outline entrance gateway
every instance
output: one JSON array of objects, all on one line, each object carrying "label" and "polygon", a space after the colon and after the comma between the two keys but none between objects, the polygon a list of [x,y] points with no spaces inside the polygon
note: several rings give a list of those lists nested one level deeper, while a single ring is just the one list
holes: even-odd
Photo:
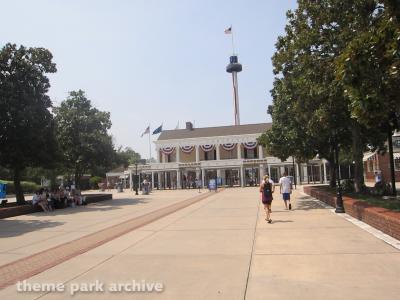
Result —
[{"label": "entrance gateway", "polygon": [[[196,187],[196,179],[205,189],[211,179],[218,179],[220,185],[228,187],[258,185],[265,174],[269,174],[273,182],[278,182],[284,171],[295,178],[297,183],[310,181],[308,170],[313,170],[313,182],[328,182],[329,167],[326,161],[317,158],[306,163],[294,163],[290,156],[286,162],[268,154],[265,148],[257,143],[257,138],[271,127],[271,123],[265,123],[214,127],[194,128],[191,122],[186,122],[186,129],[163,130],[155,143],[157,158],[157,162],[139,165],[130,165],[122,174],[126,179],[126,186],[134,187],[134,179],[142,182],[145,178],[150,181],[153,188],[164,189],[184,189]],[[138,177],[136,177],[136,166]]]}]

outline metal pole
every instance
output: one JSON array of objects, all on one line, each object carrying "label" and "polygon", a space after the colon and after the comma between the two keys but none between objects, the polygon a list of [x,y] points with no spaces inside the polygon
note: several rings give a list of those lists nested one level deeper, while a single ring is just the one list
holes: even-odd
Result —
[{"label": "metal pole", "polygon": [[336,160],[336,167],[337,187],[337,191],[336,206],[335,213],[345,213],[344,206],[343,207],[342,190],[340,181],[339,162],[339,147],[337,144],[335,148]]},{"label": "metal pole", "polygon": [[234,107],[235,121],[235,125],[240,125],[239,105],[238,92],[238,91],[237,72],[232,72],[233,89],[234,97]]},{"label": "metal pole", "polygon": [[136,162],[135,164],[135,170],[136,168],[135,173],[136,173],[135,178],[136,176],[135,183],[135,195],[138,195],[138,184],[137,180],[138,180],[137,168],[138,166]]},{"label": "metal pole", "polygon": [[292,156],[292,160],[293,170],[294,184],[296,190],[296,180],[297,182],[296,178],[296,174],[295,165],[294,156]]},{"label": "metal pole", "polygon": [[149,135],[148,133],[149,139],[149,162],[150,164],[151,156],[151,140],[150,131],[151,133],[150,127],[150,123],[149,125]]}]

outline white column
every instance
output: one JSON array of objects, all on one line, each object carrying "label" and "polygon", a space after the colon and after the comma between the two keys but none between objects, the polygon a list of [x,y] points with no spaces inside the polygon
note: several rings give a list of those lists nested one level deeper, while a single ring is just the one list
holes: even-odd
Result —
[{"label": "white column", "polygon": [[158,172],[158,189],[162,188],[162,180],[161,182],[162,177],[162,173],[160,172]]},{"label": "white column", "polygon": [[202,179],[200,177],[200,173],[201,173],[200,169],[196,169],[196,179],[198,180]]},{"label": "white column", "polygon": [[296,163],[296,170],[297,184],[299,184],[300,186],[301,182],[301,178],[299,165],[300,164]]},{"label": "white column", "polygon": [[154,173],[152,170],[151,174],[151,178],[152,184],[151,182],[152,186],[152,188],[153,190],[155,186],[154,179]]},{"label": "white column", "polygon": [[165,163],[166,161],[166,156],[162,151],[161,153],[162,163]]},{"label": "white column", "polygon": [[222,170],[221,169],[217,169],[217,177],[221,177],[221,172]]},{"label": "white column", "polygon": [[220,160],[220,145],[218,144],[214,145],[216,146],[216,160]]},{"label": "white column", "polygon": [[264,170],[264,166],[265,165],[261,164],[259,166],[260,179],[260,183],[262,181],[265,174]]},{"label": "white column", "polygon": [[166,190],[167,186],[167,173],[165,170],[164,175],[164,187]]},{"label": "white column", "polygon": [[307,163],[304,167],[303,165],[303,171],[304,181],[308,183],[309,180],[308,177],[309,179],[308,174],[308,165]]},{"label": "white column", "polygon": [[205,169],[201,169],[202,173],[202,184],[203,188],[207,187],[205,185]]},{"label": "white column", "polygon": [[241,159],[241,143],[237,143],[236,148],[237,146],[237,159]]},{"label": "white column", "polygon": [[240,168],[240,177],[241,187],[244,187],[244,168],[242,165]]},{"label": "white column", "polygon": [[180,162],[180,147],[178,146],[177,145],[175,149],[176,153],[176,162]]},{"label": "white column", "polygon": [[195,149],[196,153],[195,151],[196,155],[196,162],[199,162],[200,160],[199,150],[199,146],[197,145],[196,144]]},{"label": "white column", "polygon": [[280,169],[280,176],[282,177],[285,171],[285,167],[283,166],[281,166]]},{"label": "white column", "polygon": [[178,169],[177,172],[177,188],[180,189],[182,188],[181,183],[181,173]]},{"label": "white column", "polygon": [[324,160],[323,165],[324,179],[324,183],[327,183],[327,172],[326,167],[326,163]]},{"label": "white column", "polygon": [[259,159],[263,159],[263,150],[262,145],[259,145],[258,148],[258,157]]},{"label": "white column", "polygon": [[271,169],[269,163],[268,165],[268,174],[271,180]]},{"label": "white column", "polygon": [[222,179],[222,185],[225,185],[226,184],[225,173],[225,169],[221,169],[220,172],[220,176]]}]

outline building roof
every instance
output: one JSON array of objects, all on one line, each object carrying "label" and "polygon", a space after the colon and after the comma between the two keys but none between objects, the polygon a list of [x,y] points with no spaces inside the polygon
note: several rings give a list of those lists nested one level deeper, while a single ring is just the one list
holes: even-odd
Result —
[{"label": "building roof", "polygon": [[215,127],[193,128],[192,130],[186,129],[168,130],[162,131],[158,139],[159,140],[172,140],[177,139],[198,138],[203,137],[226,136],[236,135],[255,134],[260,134],[271,128],[272,123],[260,123],[256,124],[236,125]]}]

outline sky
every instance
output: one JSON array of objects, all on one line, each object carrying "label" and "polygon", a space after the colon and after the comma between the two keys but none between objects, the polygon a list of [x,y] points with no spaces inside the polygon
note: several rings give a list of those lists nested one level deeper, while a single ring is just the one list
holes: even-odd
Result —
[{"label": "sky", "polygon": [[[278,36],[284,33],[287,10],[296,8],[296,0],[230,0],[163,0],[99,1],[60,0],[12,1],[0,0],[2,11],[0,22],[0,47],[9,42],[30,47],[45,47],[52,52],[58,71],[49,75],[51,86],[49,94],[55,106],[65,99],[69,91],[82,89],[95,107],[111,113],[112,126],[111,130],[116,146],[131,147],[145,158],[149,157],[149,136],[139,137],[150,123],[151,131],[162,124],[164,130],[184,127],[187,120],[199,127],[234,125],[232,85],[231,75],[225,69],[232,51],[231,36],[224,34],[224,30],[232,25],[236,52],[243,67],[243,71],[238,76],[241,125],[272,121],[266,111],[272,102],[270,94],[274,78],[271,60]],[[151,135],[151,141],[157,140],[158,135]],[[151,156],[155,156],[153,143]]]}]

